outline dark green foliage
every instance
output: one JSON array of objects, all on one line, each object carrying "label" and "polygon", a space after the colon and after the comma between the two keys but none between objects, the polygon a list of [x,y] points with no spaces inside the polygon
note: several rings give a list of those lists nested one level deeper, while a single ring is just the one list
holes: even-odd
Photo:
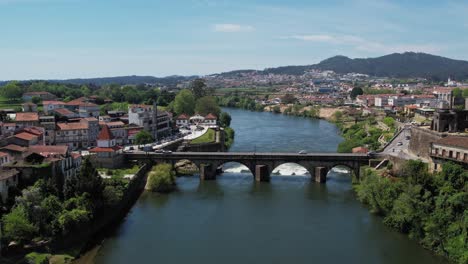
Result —
[{"label": "dark green foliage", "polygon": [[253,99],[245,96],[232,95],[232,96],[217,97],[218,103],[219,105],[225,107],[231,107],[240,108],[253,111],[263,111],[264,107]]},{"label": "dark green foliage", "polygon": [[146,130],[142,130],[136,134],[135,137],[135,144],[140,145],[148,144],[154,142],[153,136],[147,131]]},{"label": "dark green foliage", "polygon": [[208,96],[212,94],[212,91],[206,86],[205,81],[204,79],[198,78],[194,80],[193,80],[190,85],[190,89],[192,92],[196,100],[197,100],[203,97]]},{"label": "dark green foliage", "polygon": [[174,111],[177,115],[184,114],[193,115],[195,111],[195,98],[193,94],[190,90],[186,89],[185,89],[181,91],[176,95],[173,105]]},{"label": "dark green foliage", "polygon": [[468,263],[468,243],[467,239],[468,231],[468,173],[459,165],[448,163],[444,164],[442,172],[432,175],[428,173],[426,165],[419,161],[410,161],[403,167],[399,180],[393,181],[382,177],[371,171],[364,171],[360,184],[355,187],[359,199],[370,207],[371,211],[384,216],[384,223],[401,232],[406,233],[412,238],[419,241],[423,246],[458,263]]},{"label": "dark green foliage", "polygon": [[196,103],[195,112],[199,114],[204,116],[210,113],[214,114],[214,115],[219,117],[220,113],[221,113],[221,109],[213,96],[206,96],[205,97],[199,98]]},{"label": "dark green foliage", "polygon": [[224,127],[229,127],[231,123],[232,118],[231,118],[230,114],[226,112],[222,112],[219,119],[220,123],[221,126]]},{"label": "dark green foliage", "polygon": [[36,226],[33,225],[28,218],[27,210],[22,206],[15,206],[9,214],[5,215],[2,219],[3,227],[3,238],[8,241],[28,242],[34,237],[38,230]]},{"label": "dark green foliage", "polygon": [[375,127],[373,119],[369,119],[364,122],[359,122],[353,125],[348,128],[344,128],[342,123],[338,122],[337,125],[342,131],[342,135],[345,140],[338,145],[337,151],[341,153],[347,153],[351,152],[354,147],[364,146],[368,146],[372,150],[376,150],[380,148],[380,143],[377,141],[383,132],[381,129]]},{"label": "dark green foliage", "polygon": [[225,127],[224,132],[225,130],[225,144],[226,148],[230,148],[234,142],[235,132],[232,128],[229,127]]},{"label": "dark green foliage", "polygon": [[354,99],[359,95],[365,94],[364,93],[364,92],[362,88],[360,87],[354,87],[351,92],[350,95],[352,99]]}]

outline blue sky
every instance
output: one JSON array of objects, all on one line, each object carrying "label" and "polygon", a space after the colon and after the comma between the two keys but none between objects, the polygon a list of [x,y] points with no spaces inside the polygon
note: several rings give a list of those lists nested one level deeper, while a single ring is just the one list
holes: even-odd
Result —
[{"label": "blue sky", "polygon": [[0,0],[0,80],[23,79],[59,79],[81,77],[97,77],[127,75],[151,75],[155,76],[205,74],[241,69],[262,69],[266,67],[312,64],[335,55],[345,55],[351,57],[375,57],[395,52],[420,51],[468,61],[468,0],[441,1],[429,0],[330,0],[326,1],[300,0],[176,0],[169,1],[151,0]]}]

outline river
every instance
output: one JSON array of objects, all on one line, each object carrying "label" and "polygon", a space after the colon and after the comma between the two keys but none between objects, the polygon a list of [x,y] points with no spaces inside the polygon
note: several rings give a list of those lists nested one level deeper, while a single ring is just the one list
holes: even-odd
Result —
[{"label": "river", "polygon": [[[286,165],[278,168],[270,183],[257,183],[253,181],[253,176],[238,165],[227,164],[224,173],[215,181],[200,182],[197,177],[184,177],[177,180],[179,191],[169,195],[160,195],[152,193],[144,193],[115,232],[104,241],[95,259],[95,263],[244,263],[403,263],[445,263],[405,236],[391,230],[383,225],[381,218],[371,215],[366,208],[357,201],[352,190],[350,176],[342,167],[329,173],[326,185],[312,182],[304,169],[295,165]],[[342,139],[334,125],[326,121],[233,109],[223,109],[232,115],[232,126],[236,133],[235,142],[230,151],[307,151],[334,152]]]}]

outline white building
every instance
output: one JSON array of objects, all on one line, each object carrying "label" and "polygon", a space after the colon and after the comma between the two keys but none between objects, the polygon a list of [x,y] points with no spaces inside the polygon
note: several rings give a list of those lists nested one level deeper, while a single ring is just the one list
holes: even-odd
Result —
[{"label": "white building", "polygon": [[170,123],[171,119],[169,113],[157,110],[156,105],[152,106],[148,105],[130,105],[129,107],[128,114],[129,124],[134,124],[141,127],[145,130],[151,133],[155,139],[162,135],[170,134],[171,130]]}]

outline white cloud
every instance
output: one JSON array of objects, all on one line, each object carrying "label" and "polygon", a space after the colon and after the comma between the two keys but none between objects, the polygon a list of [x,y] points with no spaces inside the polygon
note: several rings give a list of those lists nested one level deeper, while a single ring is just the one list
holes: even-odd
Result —
[{"label": "white cloud", "polygon": [[216,32],[225,32],[229,33],[242,32],[250,32],[255,30],[255,28],[254,27],[249,25],[231,24],[216,24],[213,26],[213,30]]},{"label": "white cloud", "polygon": [[374,41],[368,40],[357,36],[349,35],[344,35],[340,36],[336,35],[318,34],[320,35],[294,35],[290,36],[282,37],[282,39],[289,39],[305,41],[312,42],[325,43],[334,45],[351,46],[355,49],[359,51],[363,51],[371,53],[383,53],[404,52],[409,51],[420,52],[433,53],[437,52],[441,50],[441,48],[434,45],[427,44],[423,45],[409,44],[403,44],[385,43]]}]

